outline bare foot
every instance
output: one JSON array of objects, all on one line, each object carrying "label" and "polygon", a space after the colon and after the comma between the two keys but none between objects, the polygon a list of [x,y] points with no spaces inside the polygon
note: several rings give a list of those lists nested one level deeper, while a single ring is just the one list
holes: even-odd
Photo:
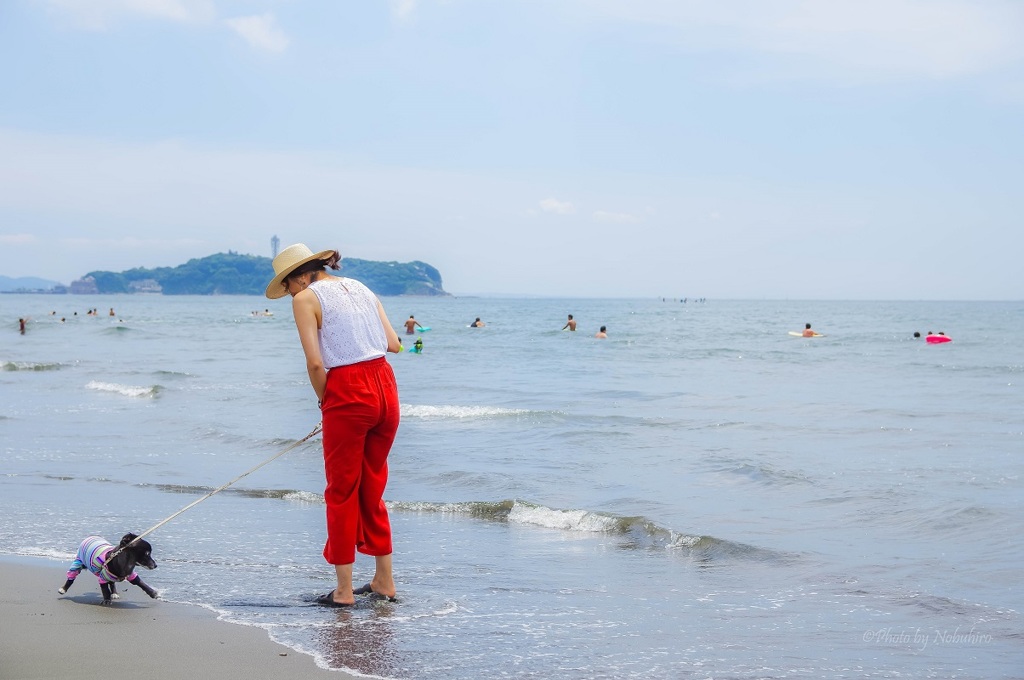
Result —
[{"label": "bare foot", "polygon": [[393,579],[389,579],[386,583],[384,579],[379,579],[375,576],[370,585],[373,592],[392,598],[396,597],[397,593],[396,587]]}]

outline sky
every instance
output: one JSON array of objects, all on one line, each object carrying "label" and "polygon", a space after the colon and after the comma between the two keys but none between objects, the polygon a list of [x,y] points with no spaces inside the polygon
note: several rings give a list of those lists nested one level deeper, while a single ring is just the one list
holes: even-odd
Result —
[{"label": "sky", "polygon": [[1024,1],[978,0],[2,0],[0,9],[0,275],[41,277],[67,283],[90,271],[167,266],[226,251],[271,256],[271,237],[369,260],[424,261],[440,269],[446,291],[462,295],[794,299],[1022,300],[1024,288]]}]

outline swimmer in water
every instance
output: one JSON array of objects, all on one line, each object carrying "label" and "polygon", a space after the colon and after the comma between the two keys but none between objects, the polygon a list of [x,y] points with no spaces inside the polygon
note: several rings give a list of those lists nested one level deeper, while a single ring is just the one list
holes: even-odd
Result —
[{"label": "swimmer in water", "polygon": [[414,315],[410,315],[408,321],[407,319],[405,323],[406,333],[410,335],[414,334],[417,327],[422,329],[423,327],[419,322],[415,320]]}]

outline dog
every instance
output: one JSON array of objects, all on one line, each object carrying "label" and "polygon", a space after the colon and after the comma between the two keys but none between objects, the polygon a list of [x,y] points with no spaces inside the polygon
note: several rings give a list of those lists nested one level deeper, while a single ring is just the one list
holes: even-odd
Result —
[{"label": "dog", "polygon": [[158,566],[151,557],[152,547],[147,541],[138,538],[137,534],[129,533],[122,537],[113,557],[109,557],[116,548],[100,536],[91,536],[85,539],[80,546],[76,557],[67,573],[67,581],[57,592],[64,595],[70,588],[82,570],[86,569],[97,576],[103,596],[103,605],[109,605],[113,599],[120,599],[114,583],[126,580],[141,588],[150,598],[158,598],[158,592],[146,584],[134,571],[137,565],[152,570]]}]

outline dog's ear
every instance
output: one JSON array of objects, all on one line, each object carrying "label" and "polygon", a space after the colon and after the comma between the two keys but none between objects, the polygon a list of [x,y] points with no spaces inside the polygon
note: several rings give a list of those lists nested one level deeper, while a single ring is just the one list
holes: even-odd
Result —
[{"label": "dog's ear", "polygon": [[123,547],[127,545],[139,537],[133,533],[126,533],[122,538],[120,542],[119,547]]}]

